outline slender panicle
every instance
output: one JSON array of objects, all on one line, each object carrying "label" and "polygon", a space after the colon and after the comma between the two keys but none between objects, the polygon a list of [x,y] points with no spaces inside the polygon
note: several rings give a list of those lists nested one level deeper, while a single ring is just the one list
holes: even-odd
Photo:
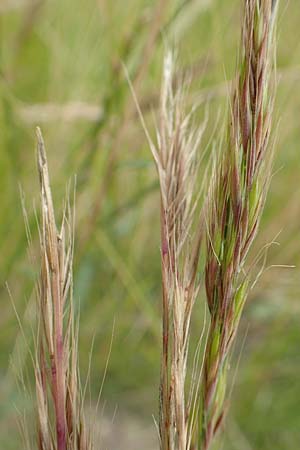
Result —
[{"label": "slender panicle", "polygon": [[72,290],[73,230],[73,221],[68,200],[66,205],[60,230],[57,229],[52,198],[45,147],[41,133],[39,129],[37,131],[38,147],[37,151],[41,193],[42,215],[42,224],[40,232],[41,264],[40,278],[37,288],[37,307],[39,315],[39,322],[35,370],[37,409],[37,449],[42,450],[92,450],[92,445],[86,431],[82,414],[82,402],[78,377],[77,342],[75,321],[73,309]]},{"label": "slender panicle", "polygon": [[240,67],[236,84],[233,90],[227,146],[220,155],[216,167],[208,203],[208,230],[206,272],[205,276],[207,301],[211,319],[206,350],[202,386],[200,436],[200,448],[204,450],[209,449],[217,432],[223,421],[226,410],[226,376],[228,368],[228,358],[249,288],[249,276],[245,270],[245,260],[257,232],[268,188],[272,153],[269,143],[273,98],[271,76],[275,3],[270,0],[245,0],[245,10],[242,34],[242,43]]},{"label": "slender panicle", "polygon": [[150,141],[150,145],[156,165],[160,184],[161,248],[162,283],[162,352],[160,386],[160,407],[159,424],[161,450],[187,450],[190,446],[192,422],[190,403],[187,399],[186,386],[187,363],[192,309],[199,290],[196,274],[199,256],[202,233],[201,226],[195,233],[194,224],[197,202],[197,168],[199,160],[198,151],[203,129],[193,129],[191,121],[193,113],[185,114],[185,93],[182,85],[175,87],[173,54],[168,53],[165,59],[160,104],[159,126],[157,132],[157,146]]}]

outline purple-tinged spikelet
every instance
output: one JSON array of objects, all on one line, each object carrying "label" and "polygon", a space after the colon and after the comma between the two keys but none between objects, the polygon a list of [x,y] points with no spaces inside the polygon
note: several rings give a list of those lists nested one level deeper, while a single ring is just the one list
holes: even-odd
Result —
[{"label": "purple-tinged spikelet", "polygon": [[272,153],[269,144],[273,98],[270,78],[272,54],[272,38],[274,3],[270,0],[245,0],[245,11],[242,35],[242,52],[238,79],[233,91],[227,147],[219,159],[208,202],[208,230],[206,267],[205,271],[207,300],[211,318],[207,345],[205,355],[202,391],[199,447],[204,450],[208,450],[224,418],[226,407],[226,381],[227,363],[229,354],[249,288],[249,278],[243,271],[246,257],[257,232],[267,192],[270,174],[270,164]]}]

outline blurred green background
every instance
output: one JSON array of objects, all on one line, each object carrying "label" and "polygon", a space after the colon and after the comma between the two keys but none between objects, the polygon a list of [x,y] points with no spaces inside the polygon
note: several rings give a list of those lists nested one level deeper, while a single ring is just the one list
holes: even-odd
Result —
[{"label": "blurred green background", "polygon": [[[216,128],[221,129],[227,105],[228,84],[234,74],[240,31],[242,0],[192,0],[188,1],[114,0],[0,0],[0,203],[1,207],[0,228],[0,448],[9,450],[22,449],[17,419],[26,411],[33,427],[32,403],[22,388],[21,371],[29,384],[32,376],[27,346],[31,346],[35,315],[33,289],[37,268],[29,263],[19,187],[24,191],[32,234],[32,250],[37,253],[37,229],[35,215],[39,200],[34,133],[36,124],[41,126],[47,146],[56,210],[60,210],[67,181],[77,175],[75,268],[74,272],[76,305],[81,308],[80,357],[83,380],[87,377],[91,360],[89,400],[94,405],[100,388],[113,334],[113,342],[97,420],[104,449],[157,449],[156,434],[153,418],[157,416],[160,345],[160,308],[159,197],[156,173],[124,73],[122,61],[127,67],[144,115],[150,128],[157,108],[163,55],[168,43],[177,45],[180,70],[192,75],[189,103],[199,102],[199,120],[209,111],[209,119],[203,144],[208,143]],[[296,450],[300,441],[300,275],[300,120],[300,10],[298,0],[280,2],[278,26],[278,90],[275,107],[274,132],[276,154],[271,188],[256,246],[256,252],[275,239],[277,243],[270,247],[265,270],[251,295],[242,320],[232,361],[231,387],[231,405],[223,438],[216,448],[227,450]],[[6,285],[6,281],[23,326],[27,344],[22,335]],[[196,306],[196,315],[202,316],[203,297]],[[294,269],[277,266],[296,265]]]}]

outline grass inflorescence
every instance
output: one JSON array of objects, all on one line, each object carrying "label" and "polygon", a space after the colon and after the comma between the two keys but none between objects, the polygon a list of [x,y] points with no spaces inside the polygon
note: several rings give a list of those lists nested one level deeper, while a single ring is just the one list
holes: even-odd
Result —
[{"label": "grass inflorescence", "polygon": [[242,45],[237,80],[233,89],[226,146],[220,152],[213,170],[213,180],[208,200],[207,239],[207,258],[205,272],[206,296],[211,318],[205,355],[204,372],[202,385],[200,439],[205,450],[210,448],[213,439],[222,423],[226,409],[226,391],[229,353],[233,343],[250,286],[251,272],[247,271],[245,264],[248,253],[257,233],[269,184],[273,149],[269,143],[273,103],[273,94],[271,73],[273,64],[273,31],[275,8],[275,3],[268,0],[246,0],[242,36]]},{"label": "grass inflorescence", "polygon": [[45,147],[41,133],[37,128],[38,147],[37,152],[41,194],[42,222],[40,232],[40,277],[37,287],[37,303],[38,321],[35,370],[37,421],[37,431],[35,447],[41,450],[92,450],[92,444],[90,436],[85,423],[83,411],[83,401],[81,393],[78,363],[78,330],[73,308],[72,287],[73,283],[72,269],[74,245],[74,218],[71,211],[69,200],[67,198],[60,229],[57,228],[52,198]]},{"label": "grass inflorescence", "polygon": [[193,111],[186,113],[184,82],[176,86],[174,75],[174,57],[170,51],[165,58],[161,93],[159,122],[157,130],[157,146],[150,141],[150,145],[156,165],[160,184],[161,259],[162,279],[162,343],[159,426],[161,449],[190,449],[192,435],[191,430],[194,424],[193,409],[193,385],[188,399],[186,382],[191,320],[194,304],[199,292],[199,282],[196,276],[202,237],[202,228],[200,223],[195,229],[195,216],[197,211],[198,165],[200,161],[199,149],[204,127],[193,127]]}]

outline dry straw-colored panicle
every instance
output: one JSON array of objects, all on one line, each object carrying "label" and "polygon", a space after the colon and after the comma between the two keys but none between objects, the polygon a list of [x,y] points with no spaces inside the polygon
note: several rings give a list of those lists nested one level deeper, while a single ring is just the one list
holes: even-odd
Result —
[{"label": "dry straw-colored panicle", "polygon": [[149,138],[150,145],[156,164],[160,185],[160,194],[162,288],[162,352],[160,386],[160,406],[159,423],[160,445],[162,450],[189,450],[194,418],[192,404],[194,386],[187,387],[186,378],[191,316],[194,303],[199,291],[199,286],[196,276],[202,232],[199,223],[194,232],[194,221],[196,213],[198,184],[197,179],[199,158],[198,151],[204,127],[194,128],[192,123],[193,111],[186,113],[184,81],[175,86],[173,54],[169,51],[165,58],[160,104],[160,113],[157,131],[157,142],[156,146]]},{"label": "dry straw-colored panicle", "polygon": [[40,232],[41,266],[39,282],[37,288],[37,309],[39,314],[35,371],[37,408],[37,449],[42,450],[92,450],[92,445],[84,423],[82,399],[78,373],[77,327],[75,323],[72,294],[72,269],[74,242],[73,237],[73,221],[69,201],[67,199],[60,230],[57,229],[51,192],[45,147],[41,133],[37,128],[37,138],[38,142],[37,151],[41,193],[42,221]]},{"label": "dry straw-colored panicle", "polygon": [[226,377],[228,369],[228,357],[238,326],[239,321],[250,286],[250,276],[245,267],[245,260],[257,232],[269,184],[272,152],[269,142],[273,99],[272,79],[273,53],[273,33],[276,2],[269,0],[245,0],[241,56],[237,81],[233,89],[230,120],[226,148],[220,153],[216,166],[208,204],[206,280],[206,293],[211,319],[205,357],[201,396],[199,446],[203,450],[209,449],[217,432],[221,425],[226,411]]}]

